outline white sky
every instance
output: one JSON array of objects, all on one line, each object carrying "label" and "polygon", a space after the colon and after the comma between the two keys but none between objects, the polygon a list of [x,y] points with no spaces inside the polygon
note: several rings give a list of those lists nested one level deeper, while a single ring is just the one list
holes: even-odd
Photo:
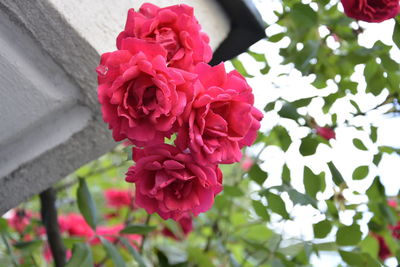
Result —
[{"label": "white sky", "polygon": [[[394,118],[388,118],[381,115],[382,110],[371,114],[364,119],[350,120],[358,125],[367,125],[371,122],[378,127],[378,141],[374,145],[369,139],[368,135],[358,132],[354,129],[342,126],[345,119],[353,118],[350,113],[355,111],[348,101],[339,101],[330,109],[333,113],[338,112],[338,121],[339,127],[335,129],[336,133],[336,140],[331,140],[332,149],[325,145],[320,145],[315,155],[304,158],[298,153],[299,140],[310,131],[306,128],[299,128],[296,123],[272,114],[265,116],[262,122],[262,130],[268,130],[278,124],[286,126],[294,142],[286,153],[273,146],[267,148],[260,157],[264,162],[261,167],[270,174],[264,186],[273,186],[281,183],[280,177],[282,165],[286,162],[292,171],[292,176],[302,178],[303,167],[305,162],[317,173],[325,171],[328,182],[330,179],[330,173],[325,163],[332,160],[344,177],[350,188],[363,193],[370,185],[374,177],[379,174],[382,182],[385,186],[387,195],[396,195],[400,188],[400,181],[397,170],[400,163],[400,157],[396,154],[384,155],[378,168],[371,165],[369,175],[362,181],[353,181],[351,177],[354,169],[361,165],[369,165],[379,145],[385,145],[400,147],[400,140],[398,136],[400,129],[400,117]],[[250,56],[245,55],[239,56],[249,73],[256,77],[247,80],[253,88],[255,96],[256,107],[262,110],[267,103],[279,97],[290,100],[308,97],[316,95],[327,95],[335,90],[333,86],[322,90],[315,89],[309,84],[313,81],[312,77],[302,77],[300,73],[289,66],[280,65],[282,59],[279,55],[279,48],[287,46],[289,42],[288,38],[284,38],[278,44],[261,41],[251,47],[252,51],[265,54],[272,70],[266,75],[260,75],[259,70],[263,65],[254,61]],[[282,231],[284,238],[301,238],[308,240],[313,239],[312,224],[325,218],[311,207],[299,207],[293,208],[288,205],[288,209],[295,218],[293,222],[289,221],[283,225],[276,222],[273,226],[278,232]],[[393,19],[377,24],[360,22],[361,26],[366,29],[359,37],[359,43],[368,48],[372,47],[376,40],[380,40],[388,45],[392,45]],[[356,101],[362,111],[366,111],[380,103],[387,95],[386,91],[377,98],[369,94],[365,94],[365,83],[363,79],[363,67],[359,66],[351,79],[359,83],[358,94],[351,99]],[[261,12],[264,20],[270,25],[278,19],[272,11],[281,9],[281,3],[277,0],[253,0]],[[330,115],[324,115],[321,109],[323,100],[313,100],[307,112],[317,119],[317,123],[323,126],[330,123]],[[312,262],[314,266],[337,266],[341,258],[326,254],[320,258],[315,257]],[[360,138],[370,151],[361,151],[353,146],[352,141],[355,137]],[[347,199],[354,203],[366,202],[368,198],[355,196],[345,191]],[[349,211],[341,216],[343,223],[348,224],[352,223],[353,212]],[[400,63],[400,50],[393,48],[390,56]],[[267,35],[272,35],[281,31],[280,26],[267,28]],[[318,195],[321,200],[333,194],[328,183],[326,192]],[[293,180],[294,186],[300,190],[304,190],[301,179]],[[281,72],[290,72],[289,77],[277,77]],[[396,266],[396,261],[389,259],[386,264],[390,266]],[[331,37],[329,45],[338,46]],[[361,226],[365,234],[368,229],[366,224]],[[256,146],[252,153],[258,152]],[[364,222],[368,221],[367,213]],[[321,27],[320,32],[325,32]]]}]

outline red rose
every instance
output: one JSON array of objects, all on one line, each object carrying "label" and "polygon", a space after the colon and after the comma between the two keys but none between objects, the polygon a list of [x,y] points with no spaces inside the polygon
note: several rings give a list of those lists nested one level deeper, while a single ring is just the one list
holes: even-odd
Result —
[{"label": "red rose", "polygon": [[335,139],[336,135],[334,130],[332,128],[328,127],[321,127],[317,126],[316,129],[316,134],[327,140],[334,139]]},{"label": "red rose", "polygon": [[191,213],[197,216],[199,213],[204,212],[211,208],[214,200],[214,196],[222,190],[222,173],[216,165],[201,166],[194,160],[190,154],[185,154],[175,147],[167,144],[162,144],[154,146],[148,146],[143,149],[133,148],[133,157],[137,165],[130,167],[125,181],[136,183],[135,201],[138,206],[144,208],[149,213],[157,212],[163,219],[170,219],[178,220],[186,214]]},{"label": "red rose", "polygon": [[175,130],[177,116],[181,114],[187,103],[187,97],[192,94],[193,86],[187,82],[194,79],[196,75],[174,68],[168,68],[165,61],[166,51],[157,44],[150,44],[145,41],[132,38],[126,38],[121,43],[121,50],[102,55],[100,65],[97,69],[98,75],[98,92],[99,100],[102,106],[103,119],[113,131],[113,136],[116,141],[120,141],[126,138],[130,139],[133,143],[140,146],[150,143],[163,142],[163,138],[171,135]]},{"label": "red rose", "polygon": [[193,8],[186,5],[177,5],[161,8],[149,3],[142,5],[138,12],[135,12],[133,8],[129,10],[125,28],[119,35],[117,39],[117,45],[118,49],[122,49],[122,40],[128,37],[133,37],[159,44],[167,51],[167,62],[171,66],[183,69],[190,70],[199,62],[209,62],[212,57],[212,51],[209,45],[209,39],[207,35],[201,32],[201,28],[198,22],[194,16]]},{"label": "red rose", "polygon": [[[186,236],[193,230],[193,224],[192,217],[188,214],[187,214],[177,221],[181,229],[183,235]],[[165,236],[170,237],[176,240],[180,240],[180,238],[174,234],[171,230],[166,227],[166,228],[163,229],[162,234]]]},{"label": "red rose", "polygon": [[22,209],[14,209],[11,216],[8,220],[8,224],[9,224],[11,228],[20,233],[24,232],[25,228],[29,225],[33,216],[32,212]]},{"label": "red rose", "polygon": [[368,22],[381,22],[395,17],[399,12],[399,0],[341,0],[346,15],[352,18]]},{"label": "red rose", "polygon": [[74,213],[70,213],[70,214],[62,216],[59,216],[58,221],[61,233],[62,232],[67,232],[71,236],[84,237],[88,239],[92,237],[94,235],[94,231],[91,228],[86,222],[82,215]]},{"label": "red rose", "polygon": [[109,189],[104,192],[105,200],[106,198],[106,203],[109,207],[114,208],[120,208],[125,206],[128,207],[132,207],[133,201],[133,194],[132,192],[128,190]]},{"label": "red rose", "polygon": [[250,87],[243,76],[236,71],[233,71],[227,74],[222,63],[217,66],[213,67],[203,63],[199,63],[196,67],[195,71],[199,76],[198,78],[203,88],[185,112],[182,126],[179,130],[176,142],[177,146],[184,150],[188,148],[200,164],[213,163],[222,163],[227,164],[240,161],[242,155],[240,150],[243,146],[252,144],[256,138],[263,114],[253,106],[254,98]]}]

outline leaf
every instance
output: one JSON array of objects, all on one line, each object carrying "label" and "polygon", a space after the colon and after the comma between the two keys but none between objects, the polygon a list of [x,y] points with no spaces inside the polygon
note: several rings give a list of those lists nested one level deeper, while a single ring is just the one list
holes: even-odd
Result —
[{"label": "leaf", "polygon": [[252,204],[253,208],[257,215],[261,217],[263,220],[268,221],[269,221],[270,217],[268,212],[267,211],[266,207],[263,205],[261,201],[253,200],[252,199]]},{"label": "leaf", "polygon": [[340,226],[337,232],[336,237],[336,243],[341,246],[351,246],[356,245],[361,241],[362,233],[360,230],[360,226],[357,224],[353,224],[349,226],[344,225]]},{"label": "leaf", "polygon": [[318,140],[312,137],[312,135],[309,135],[301,139],[301,144],[299,149],[301,154],[301,155],[306,156],[313,155],[316,151],[317,148],[319,144]]},{"label": "leaf", "polygon": [[356,111],[358,114],[362,114],[362,112],[359,107],[358,105],[354,100],[350,100],[350,102],[356,110]]},{"label": "leaf", "polygon": [[282,177],[281,177],[284,184],[290,184],[291,177],[290,170],[287,165],[288,164],[284,164],[283,168],[282,169]]},{"label": "leaf", "polygon": [[292,141],[290,136],[285,128],[281,126],[275,126],[271,131],[265,140],[265,144],[270,145],[275,145],[281,147],[283,151],[287,151]]},{"label": "leaf", "polygon": [[14,243],[13,246],[18,249],[30,251],[34,250],[39,247],[43,244],[43,240],[34,240],[30,241],[22,241]]},{"label": "leaf", "polygon": [[303,4],[299,3],[296,3],[293,7],[290,14],[297,27],[302,28],[309,30],[317,24],[317,13],[308,5]]},{"label": "leaf", "polygon": [[194,263],[199,267],[215,267],[215,266],[212,262],[211,258],[201,249],[197,247],[188,247],[188,259],[190,263]]},{"label": "leaf", "polygon": [[311,98],[305,98],[299,99],[291,103],[294,107],[298,108],[303,107],[309,105],[313,98],[314,97],[309,97]]},{"label": "leaf", "polygon": [[264,107],[264,111],[267,112],[274,110],[275,106],[275,101],[269,103]]},{"label": "leaf", "polygon": [[379,248],[379,244],[376,238],[370,235],[370,234],[368,235],[367,235],[365,239],[361,241],[360,245],[361,249],[361,251],[369,254],[373,257],[376,258],[378,254]]},{"label": "leaf", "polygon": [[377,127],[371,125],[370,130],[371,128],[370,139],[375,143],[377,140]]},{"label": "leaf", "polygon": [[274,212],[280,215],[285,219],[289,219],[289,215],[286,209],[286,207],[284,201],[277,195],[270,192],[269,193],[268,191],[266,195],[268,203],[268,207]]},{"label": "leaf", "polygon": [[5,218],[1,218],[0,216],[0,233],[3,233],[8,231],[8,222]]},{"label": "leaf", "polygon": [[77,267],[75,266],[84,267],[90,267],[94,266],[93,261],[92,253],[90,248],[89,247],[86,243],[75,243],[72,249],[72,255],[65,267]]},{"label": "leaf", "polygon": [[400,50],[400,24],[399,20],[395,20],[395,25],[392,37],[393,41]]},{"label": "leaf", "polygon": [[107,253],[107,254],[111,259],[116,267],[126,267],[125,262],[117,248],[116,249],[115,245],[110,242],[106,239],[100,236],[99,235],[99,239],[100,239],[102,244]]},{"label": "leaf", "polygon": [[323,171],[321,174],[317,175],[313,173],[311,169],[306,166],[304,166],[303,177],[303,181],[305,188],[306,193],[311,196],[311,197],[316,198],[316,194],[320,191],[322,191],[322,178],[324,181],[325,177],[325,173]]},{"label": "leaf", "polygon": [[337,169],[333,163],[334,162],[327,162],[328,166],[332,175],[333,182],[338,186],[343,186],[343,185],[347,187],[345,181],[342,176],[340,172]]},{"label": "leaf", "polygon": [[365,178],[368,175],[369,171],[369,166],[358,166],[354,171],[352,176],[353,180],[361,180]]},{"label": "leaf", "polygon": [[324,220],[319,222],[318,223],[313,225],[314,237],[317,238],[324,238],[330,233],[332,229],[332,225],[330,221],[328,220]]},{"label": "leaf", "polygon": [[377,166],[378,166],[382,158],[382,153],[377,153],[379,154],[375,154],[373,158],[373,163]]},{"label": "leaf", "polygon": [[122,234],[138,234],[143,235],[147,234],[152,231],[157,227],[153,226],[150,226],[143,224],[132,224],[127,226],[119,232]]},{"label": "leaf", "polygon": [[308,195],[301,193],[294,189],[291,189],[287,191],[288,193],[290,198],[294,204],[305,205],[310,205],[317,209],[317,204],[316,200],[312,198]]},{"label": "leaf", "polygon": [[250,78],[255,77],[251,75],[250,75],[245,68],[242,62],[237,58],[233,58],[232,60],[231,58],[231,62],[235,69],[241,74],[245,77]]},{"label": "leaf", "polygon": [[284,103],[281,109],[278,113],[281,117],[291,119],[297,121],[297,119],[301,117],[302,116],[298,113],[296,107],[289,103]]},{"label": "leaf", "polygon": [[285,38],[286,34],[287,33],[282,32],[280,33],[279,33],[272,35],[267,38],[268,41],[271,42],[275,43],[278,42],[283,39],[284,36]]},{"label": "leaf", "polygon": [[79,186],[77,190],[77,201],[78,207],[81,213],[85,219],[87,223],[91,226],[91,228],[95,230],[96,228],[97,223],[98,219],[97,212],[94,200],[93,199],[87,186],[87,184],[85,180],[81,178],[79,178]]},{"label": "leaf", "polygon": [[359,149],[365,151],[369,150],[367,148],[360,139],[356,138],[354,138],[353,141],[354,146]]},{"label": "leaf", "polygon": [[264,182],[268,177],[268,173],[267,173],[260,168],[259,165],[255,164],[254,164],[249,171],[248,174],[251,180],[255,181],[255,182],[261,186],[262,186]]},{"label": "leaf", "polygon": [[123,237],[119,237],[119,239],[121,242],[126,248],[130,253],[136,261],[138,263],[139,267],[146,267],[146,265],[142,257],[139,253],[131,244],[128,239],[127,239]]},{"label": "leaf", "polygon": [[353,251],[349,251],[339,250],[339,253],[344,261],[351,266],[373,267],[380,267],[381,265],[377,260],[372,258],[370,254],[364,253],[355,252]]},{"label": "leaf", "polygon": [[375,177],[373,182],[369,188],[367,189],[366,194],[371,202],[386,201],[385,190],[385,189],[381,182],[380,181],[379,176]]}]

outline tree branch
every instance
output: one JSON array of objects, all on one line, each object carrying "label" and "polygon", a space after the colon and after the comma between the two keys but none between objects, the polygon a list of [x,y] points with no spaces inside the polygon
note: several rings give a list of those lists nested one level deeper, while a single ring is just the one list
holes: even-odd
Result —
[{"label": "tree branch", "polygon": [[41,212],[41,216],[44,227],[45,226],[47,237],[51,252],[53,256],[56,267],[61,267],[65,266],[66,260],[66,253],[64,245],[62,241],[58,223],[57,210],[55,206],[56,196],[54,189],[50,187],[41,193],[40,194]]}]

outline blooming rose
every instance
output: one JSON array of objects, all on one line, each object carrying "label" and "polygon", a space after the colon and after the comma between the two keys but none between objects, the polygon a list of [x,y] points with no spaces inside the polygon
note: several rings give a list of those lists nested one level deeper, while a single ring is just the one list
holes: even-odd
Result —
[{"label": "blooming rose", "polygon": [[11,216],[8,220],[9,225],[16,231],[20,233],[24,232],[25,228],[29,225],[33,216],[32,212],[22,209],[13,209],[12,212]]},{"label": "blooming rose", "polygon": [[395,17],[400,11],[399,4],[399,0],[341,0],[346,15],[352,18],[368,22],[381,22],[388,19]]},{"label": "blooming rose", "polygon": [[[192,218],[189,214],[185,214],[182,218],[180,218],[177,222],[179,225],[183,235],[186,236],[193,230],[193,223]],[[162,234],[168,237],[170,237],[176,240],[180,240],[180,237],[179,237],[172,232],[169,228],[165,227],[162,232]]]},{"label": "blooming rose", "polygon": [[233,71],[227,74],[223,63],[213,67],[203,63],[199,63],[196,67],[195,71],[203,88],[185,112],[182,126],[179,130],[176,142],[177,146],[182,150],[188,148],[198,162],[202,164],[213,163],[223,163],[227,164],[240,161],[242,155],[240,150],[243,146],[252,144],[256,138],[263,114],[253,106],[254,98],[250,87],[243,76],[236,71]]},{"label": "blooming rose", "polygon": [[131,191],[127,190],[111,189],[109,189],[104,192],[105,199],[108,206],[114,208],[120,208],[125,206],[128,207],[132,207],[133,201],[133,196]]},{"label": "blooming rose", "polygon": [[62,232],[66,232],[71,236],[90,238],[94,235],[94,231],[91,228],[86,222],[83,216],[79,214],[75,213],[70,213],[70,214],[59,216],[58,221],[61,233]]},{"label": "blooming rose", "polygon": [[175,68],[168,68],[165,61],[166,51],[157,44],[150,44],[145,41],[132,38],[125,38],[121,43],[121,50],[101,55],[100,66],[96,69],[98,73],[98,92],[99,100],[102,105],[103,120],[109,124],[109,128],[113,130],[113,136],[116,141],[120,141],[126,138],[130,139],[134,144],[141,146],[151,142],[163,142],[163,138],[175,131],[177,116],[181,114],[187,103],[187,99],[193,92],[193,86],[187,81],[195,79],[195,75]]},{"label": "blooming rose", "polygon": [[144,208],[149,213],[157,212],[163,219],[167,219],[171,218],[175,220],[182,218],[185,214],[192,213],[197,216],[199,213],[204,212],[211,208],[214,200],[214,196],[222,190],[222,173],[216,165],[211,165],[201,166],[194,160],[190,154],[183,153],[177,148],[173,146],[165,144],[148,146],[143,149],[133,148],[133,158],[136,162],[136,165],[130,167],[125,181],[136,183],[136,189],[135,200],[137,205]]},{"label": "blooming rose", "polygon": [[334,139],[335,139],[336,135],[334,130],[332,128],[328,127],[321,127],[317,126],[316,129],[316,134],[327,140]]},{"label": "blooming rose", "polygon": [[123,49],[121,41],[128,37],[134,37],[154,43],[160,44],[165,50],[167,54],[167,60],[171,66],[187,70],[191,70],[196,63],[203,62],[209,62],[212,57],[212,51],[209,45],[209,39],[207,35],[201,32],[201,28],[198,22],[194,16],[193,8],[183,4],[162,8],[149,3],[142,5],[138,12],[135,12],[133,8],[129,10],[125,28],[119,35],[117,39],[117,45],[118,49]]}]

